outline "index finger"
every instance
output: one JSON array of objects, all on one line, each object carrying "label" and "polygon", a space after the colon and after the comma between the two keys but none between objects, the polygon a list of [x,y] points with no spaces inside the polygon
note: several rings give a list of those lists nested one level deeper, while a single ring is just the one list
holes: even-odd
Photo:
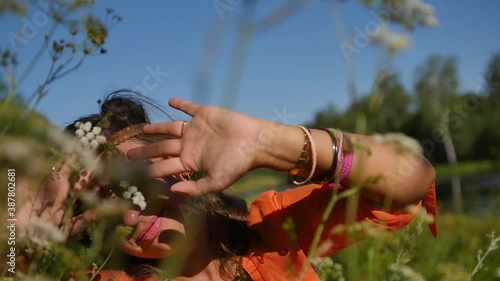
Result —
[{"label": "index finger", "polygon": [[189,116],[194,116],[198,110],[198,108],[201,106],[197,104],[183,99],[177,98],[173,98],[169,100],[169,105],[174,108],[182,111],[185,113],[191,115]]},{"label": "index finger", "polygon": [[180,139],[173,139],[171,140],[167,140],[146,145],[129,149],[126,154],[128,159],[135,160],[150,158],[170,156],[178,156],[180,152],[181,148]]},{"label": "index finger", "polygon": [[143,127],[142,131],[144,134],[153,135],[167,135],[176,137],[180,138],[182,134],[182,123],[186,121],[168,121],[170,122],[166,122],[155,124],[148,124]]}]

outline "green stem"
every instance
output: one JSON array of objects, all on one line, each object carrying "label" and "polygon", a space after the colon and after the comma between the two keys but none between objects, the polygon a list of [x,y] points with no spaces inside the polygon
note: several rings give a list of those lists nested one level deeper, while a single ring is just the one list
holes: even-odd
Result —
[{"label": "green stem", "polygon": [[[320,223],[314,235],[309,252],[307,256],[307,263],[304,264],[299,275],[298,281],[302,280],[307,269],[309,265],[309,261],[315,256],[318,244],[322,235],[327,221],[330,215],[333,208],[338,200],[338,188],[335,188],[333,192],[330,200],[321,218]],[[335,183],[335,186],[338,186],[338,183]]]},{"label": "green stem", "polygon": [[92,281],[102,269],[109,260],[113,253],[115,249],[115,247],[113,247],[105,260],[98,269],[94,272],[93,273],[90,279],[88,280],[91,281]]},{"label": "green stem", "polygon": [[16,83],[17,85],[21,85],[35,67],[38,62],[40,59],[46,46],[46,42],[47,42],[51,39],[55,32],[57,28],[58,23],[54,22],[51,26],[51,27],[46,38],[47,38],[42,46],[40,46],[40,47],[28,66],[20,77],[20,78]]}]

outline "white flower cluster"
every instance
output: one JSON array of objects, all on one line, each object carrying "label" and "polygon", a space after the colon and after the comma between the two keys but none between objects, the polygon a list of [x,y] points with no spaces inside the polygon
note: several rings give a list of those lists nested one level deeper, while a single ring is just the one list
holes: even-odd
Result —
[{"label": "white flower cluster", "polygon": [[423,150],[421,145],[420,144],[417,140],[406,135],[401,133],[389,133],[385,134],[374,134],[373,137],[375,142],[378,143],[382,143],[395,142],[399,144],[403,149],[407,150],[416,154],[423,154]]},{"label": "white flower cluster", "polygon": [[129,182],[125,181],[121,181],[119,185],[125,190],[122,195],[124,199],[128,200],[132,200],[132,204],[139,206],[143,211],[146,207],[146,205],[145,198],[136,186],[130,186]]},{"label": "white flower cluster", "polygon": [[44,220],[40,218],[31,218],[24,226],[24,228],[34,232],[33,233],[24,237],[38,244],[41,241],[52,241],[57,243],[61,243],[65,241],[66,237],[59,228],[52,223],[48,221]]},{"label": "white flower cluster", "polygon": [[438,20],[434,15],[434,8],[432,5],[425,3],[421,0],[406,0],[406,6],[408,10],[414,11],[420,14],[421,15],[420,20],[420,21],[423,26],[434,27],[438,25],[439,24]]},{"label": "white flower cluster", "polygon": [[396,52],[402,50],[408,49],[412,46],[409,38],[407,35],[390,31],[386,26],[380,27],[378,32],[373,35],[372,38],[375,42],[378,42],[384,45],[385,47],[393,52]]},{"label": "white flower cluster", "polygon": [[77,127],[78,128],[75,133],[80,140],[80,142],[84,144],[85,145],[90,145],[91,149],[95,149],[100,145],[98,144],[102,144],[106,142],[106,137],[101,135],[102,129],[98,126],[94,126],[93,128],[91,122],[87,122],[83,123],[79,121],[75,123],[75,127]]}]

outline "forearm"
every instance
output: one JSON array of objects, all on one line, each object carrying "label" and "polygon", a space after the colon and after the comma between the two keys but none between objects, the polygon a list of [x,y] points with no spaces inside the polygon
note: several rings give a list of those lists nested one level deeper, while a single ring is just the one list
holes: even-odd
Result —
[{"label": "forearm", "polygon": [[[349,134],[354,145],[354,154],[353,165],[350,173],[343,183],[348,186],[363,186],[362,195],[378,203],[391,203],[391,209],[401,209],[408,205],[417,203],[422,199],[430,187],[435,177],[435,173],[434,169],[426,159],[422,156],[402,147],[400,143],[394,142],[376,142],[373,137],[363,135]],[[391,200],[388,202],[384,200],[389,199]]]},{"label": "forearm", "polygon": [[[350,137],[353,147],[353,161],[351,171],[342,182],[345,186],[362,186],[362,196],[380,204],[387,203],[386,199],[390,199],[391,209],[399,209],[407,205],[416,203],[425,195],[435,176],[434,170],[425,158],[402,148],[398,143],[394,142],[377,143],[373,137],[353,134],[346,134]],[[259,166],[273,169],[278,171],[287,172],[294,168],[301,154],[304,144],[304,134],[301,129],[295,126],[282,125],[270,122],[264,125],[263,130],[266,142],[262,142],[261,156]],[[329,175],[334,157],[333,143],[328,133],[324,130],[310,129],[316,151],[317,161],[313,179]],[[299,176],[307,177],[312,167],[312,163],[308,163]]]}]

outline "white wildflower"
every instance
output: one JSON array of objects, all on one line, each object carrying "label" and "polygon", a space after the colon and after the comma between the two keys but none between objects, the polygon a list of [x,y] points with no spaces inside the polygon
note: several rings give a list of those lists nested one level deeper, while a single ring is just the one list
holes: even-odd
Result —
[{"label": "white wildflower", "polygon": [[386,134],[380,135],[382,134],[377,134],[373,135],[374,140],[377,144],[378,143],[397,142],[402,148],[410,151],[416,154],[422,154],[423,150],[421,146],[418,142],[418,141],[413,138],[412,138],[401,133],[388,133]]},{"label": "white wildflower", "polygon": [[437,18],[433,16],[426,16],[422,18],[421,22],[423,26],[430,27],[434,27],[439,25],[439,22]]},{"label": "white wildflower", "polygon": [[78,137],[80,138],[84,136],[85,134],[85,132],[81,129],[77,129],[75,133],[77,136]]},{"label": "white wildflower", "polygon": [[390,37],[386,38],[386,45],[388,49],[395,52],[408,49],[411,47],[411,43],[409,37],[405,35],[401,34],[397,34],[395,33],[390,35]]},{"label": "white wildflower", "polygon": [[94,151],[88,150],[80,150],[82,151],[77,151],[79,155],[79,159],[83,166],[87,169],[91,171],[101,171],[102,169],[102,164],[98,157],[95,155]]},{"label": "white wildflower", "polygon": [[101,135],[97,135],[95,138],[95,140],[97,140],[99,144],[102,144],[106,142],[107,141],[106,137],[105,137]]},{"label": "white wildflower", "polygon": [[97,140],[93,139],[90,143],[90,147],[93,149],[95,149],[99,146],[99,142]]},{"label": "white wildflower", "polygon": [[390,270],[394,272],[399,272],[404,278],[404,280],[415,281],[425,281],[425,279],[421,274],[410,267],[405,265],[399,264],[391,264],[389,267]]},{"label": "white wildflower", "polygon": [[145,197],[143,196],[141,192],[137,191],[138,192],[133,193],[132,197],[132,201],[133,203],[141,208],[141,210],[144,210],[146,207]]},{"label": "white wildflower", "polygon": [[84,136],[80,138],[80,142],[85,145],[89,145],[90,144],[89,139],[85,136]]},{"label": "white wildflower", "polygon": [[130,200],[132,195],[131,192],[127,191],[124,191],[122,195],[124,199],[129,200]]},{"label": "white wildflower", "polygon": [[332,261],[331,260],[330,258],[317,257],[315,257],[310,260],[311,265],[316,268],[323,264],[326,264],[324,265],[328,266],[328,264],[332,264],[332,263],[328,261]]},{"label": "white wildflower", "polygon": [[395,52],[407,49],[411,47],[411,43],[408,35],[395,33],[389,30],[386,26],[381,26],[376,33],[372,34],[371,39],[381,44],[391,51]]},{"label": "white wildflower", "polygon": [[132,200],[133,204],[138,205],[141,201],[139,197],[134,195],[132,198]]},{"label": "white wildflower", "polygon": [[139,192],[137,186],[130,186],[130,182],[123,180],[119,182],[119,186],[127,190],[122,193],[122,197],[127,200],[132,200],[132,204],[139,206],[143,211],[146,207],[146,205],[145,198],[140,191]]},{"label": "white wildflower", "polygon": [[92,124],[89,122],[85,122],[87,123],[83,124],[80,122],[76,122],[74,126],[78,128],[75,132],[76,136],[80,139],[80,142],[87,146],[89,146],[93,149],[97,149],[98,145],[106,142],[106,138],[105,137],[101,135],[102,131],[101,127],[98,126],[92,127]]},{"label": "white wildflower", "polygon": [[90,132],[92,128],[92,126],[91,122],[87,121],[89,122],[87,122],[84,124],[82,129],[86,132]]},{"label": "white wildflower", "polygon": [[[66,159],[69,161],[78,161],[84,168],[92,171],[97,172],[101,171],[101,164],[96,154],[92,151],[88,149],[82,149],[82,144],[79,138],[75,138],[68,135],[59,129],[60,128],[50,127],[47,132],[47,136],[57,145],[61,147],[61,151],[68,155],[75,154],[77,155],[76,160]],[[76,127],[79,122],[76,122],[75,125]]]},{"label": "white wildflower", "polygon": [[140,210],[145,210],[146,208],[146,204],[143,200],[143,202],[141,202],[137,205],[142,209]]},{"label": "white wildflower", "polygon": [[413,5],[414,10],[424,15],[432,15],[434,12],[434,7],[431,5],[418,0],[419,1],[412,1],[415,2],[414,7]]},{"label": "white wildflower", "polygon": [[128,181],[122,180],[121,182],[120,180],[119,186],[123,188],[126,188],[130,186],[130,183]]},{"label": "white wildflower", "polygon": [[54,224],[36,217],[29,220],[25,225],[26,228],[32,228],[34,232],[34,237],[41,239],[45,238],[51,241],[58,243],[64,242],[66,239],[66,237]]},{"label": "white wildflower", "polygon": [[101,127],[97,126],[95,126],[94,128],[93,126],[92,133],[96,135],[100,135],[102,130]]},{"label": "white wildflower", "polygon": [[134,193],[138,191],[137,187],[135,186],[130,186],[129,185],[128,190],[130,193]]},{"label": "white wildflower", "polygon": [[421,212],[421,208],[419,206],[415,205],[410,205],[406,207],[406,211],[409,213],[414,214],[412,215],[417,215]]},{"label": "white wildflower", "polygon": [[50,248],[50,244],[49,243],[46,239],[42,240],[32,235],[21,234],[19,238],[20,238],[21,241],[29,241],[34,244],[38,245],[44,248]]}]

